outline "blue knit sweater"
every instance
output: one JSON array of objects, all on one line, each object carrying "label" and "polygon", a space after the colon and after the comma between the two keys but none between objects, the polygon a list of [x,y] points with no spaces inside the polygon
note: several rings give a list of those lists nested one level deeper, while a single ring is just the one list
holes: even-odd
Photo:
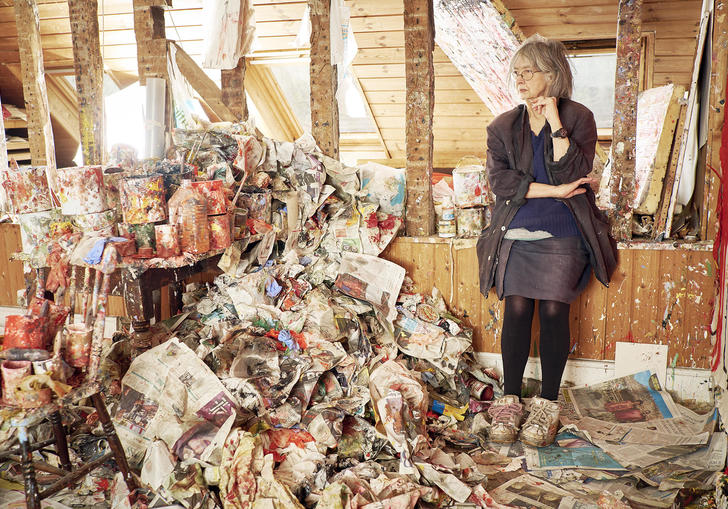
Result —
[{"label": "blue knit sweater", "polygon": [[[530,231],[545,231],[556,237],[566,237],[579,235],[578,227],[570,210],[563,202],[553,198],[529,198],[519,209],[509,225],[509,229],[524,228]],[[550,184],[545,166],[544,146],[546,135],[545,127],[538,135],[531,133],[533,152],[533,170],[535,183]]]}]

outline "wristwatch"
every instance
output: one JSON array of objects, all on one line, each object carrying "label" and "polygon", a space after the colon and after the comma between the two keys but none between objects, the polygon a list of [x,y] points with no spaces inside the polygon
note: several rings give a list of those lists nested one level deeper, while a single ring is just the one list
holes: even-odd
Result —
[{"label": "wristwatch", "polygon": [[551,137],[554,138],[567,138],[569,135],[568,131],[563,127],[562,127],[551,133]]}]

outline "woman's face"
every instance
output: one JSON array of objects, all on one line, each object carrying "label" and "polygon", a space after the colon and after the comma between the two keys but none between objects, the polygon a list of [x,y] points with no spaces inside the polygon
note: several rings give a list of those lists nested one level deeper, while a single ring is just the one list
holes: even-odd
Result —
[{"label": "woman's face", "polygon": [[[525,101],[541,96],[546,96],[549,83],[548,77],[546,73],[538,69],[537,67],[522,56],[518,56],[515,61],[513,67],[516,87],[521,98]],[[529,70],[532,75],[529,81],[524,78],[529,75]],[[525,72],[526,76],[522,76]]]}]

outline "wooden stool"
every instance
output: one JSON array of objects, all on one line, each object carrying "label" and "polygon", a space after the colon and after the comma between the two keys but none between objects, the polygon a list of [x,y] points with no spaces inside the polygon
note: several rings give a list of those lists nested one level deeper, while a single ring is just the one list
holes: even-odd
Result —
[{"label": "wooden stool", "polygon": [[[19,431],[19,448],[0,453],[0,459],[8,459],[19,462],[22,467],[27,509],[40,509],[41,501],[72,485],[112,457],[122,474],[130,492],[134,492],[138,487],[130,469],[122,446],[103,400],[100,387],[94,383],[88,383],[70,392],[57,403],[49,404],[29,412],[26,418],[12,423]],[[70,462],[67,440],[67,432],[61,422],[59,407],[90,397],[99,417],[105,437],[112,451],[74,470]],[[31,444],[27,432],[30,418],[36,423],[40,419],[48,419],[52,425],[54,438]],[[59,458],[62,469],[57,468],[42,462],[33,462],[31,452],[45,448],[55,444],[55,452]],[[41,491],[39,487],[36,478],[36,470],[57,474],[63,477]]]}]

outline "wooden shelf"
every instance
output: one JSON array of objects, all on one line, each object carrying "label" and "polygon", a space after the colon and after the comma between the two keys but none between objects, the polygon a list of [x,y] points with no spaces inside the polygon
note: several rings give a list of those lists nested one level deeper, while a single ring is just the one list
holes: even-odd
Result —
[{"label": "wooden shelf", "polygon": [[28,140],[24,139],[13,139],[8,141],[7,142],[7,150],[9,151],[16,150],[29,149],[29,144]]}]

